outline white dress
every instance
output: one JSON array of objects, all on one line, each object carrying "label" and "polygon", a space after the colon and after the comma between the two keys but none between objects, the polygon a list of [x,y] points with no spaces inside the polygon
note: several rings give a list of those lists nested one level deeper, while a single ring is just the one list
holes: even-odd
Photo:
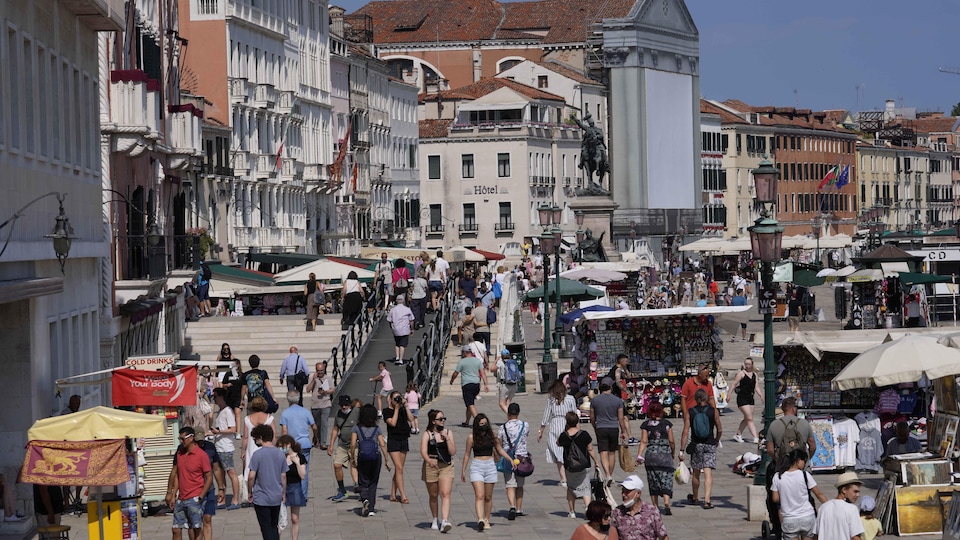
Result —
[{"label": "white dress", "polygon": [[553,397],[549,397],[547,403],[541,423],[542,426],[548,426],[548,437],[546,453],[546,461],[549,463],[563,463],[563,448],[557,444],[557,439],[566,429],[566,421],[565,416],[567,412],[576,412],[576,402],[572,396],[566,395],[562,403],[557,403]]},{"label": "white dress", "polygon": [[[253,454],[260,448],[253,442],[252,438],[247,442],[246,455],[245,453],[246,458],[244,470],[245,476],[249,471],[249,467]],[[255,427],[251,422],[248,416],[245,416],[243,421],[246,429],[245,433],[249,433]],[[272,425],[274,419],[274,415],[268,415],[265,425]]]}]

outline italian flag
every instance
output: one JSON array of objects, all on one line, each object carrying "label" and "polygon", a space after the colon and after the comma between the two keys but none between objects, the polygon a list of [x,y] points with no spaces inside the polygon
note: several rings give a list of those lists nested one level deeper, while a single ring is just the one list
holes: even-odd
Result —
[{"label": "italian flag", "polygon": [[817,189],[820,190],[834,183],[836,179],[838,171],[838,166],[833,166],[826,174],[819,184]]}]

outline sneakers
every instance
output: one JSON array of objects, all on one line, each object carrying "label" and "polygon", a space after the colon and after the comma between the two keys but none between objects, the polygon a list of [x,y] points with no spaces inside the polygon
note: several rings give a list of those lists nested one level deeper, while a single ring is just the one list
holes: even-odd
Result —
[{"label": "sneakers", "polygon": [[759,444],[760,442],[759,438],[758,437],[754,437],[752,442],[755,444]]},{"label": "sneakers", "polygon": [[347,498],[347,494],[345,490],[338,490],[337,494],[333,497],[332,496],[332,501],[337,502],[339,502]]},{"label": "sneakers", "polygon": [[744,443],[744,439],[739,433],[735,435],[733,439],[737,442],[740,443]]},{"label": "sneakers", "polygon": [[369,516],[371,512],[370,508],[370,504],[368,500],[364,500],[362,503],[362,507],[361,516],[363,517],[367,517]]},{"label": "sneakers", "polygon": [[238,432],[235,436],[236,441],[237,440],[241,440],[242,438],[241,434],[239,433]]},{"label": "sneakers", "polygon": [[434,530],[438,530],[440,529],[439,520],[435,517],[431,524],[431,529]]},{"label": "sneakers", "polygon": [[477,524],[477,528],[478,532],[483,532],[485,527],[485,523],[483,520],[479,520]]},{"label": "sneakers", "polygon": [[452,525],[449,521],[445,520],[443,520],[440,526],[440,529],[442,533],[447,533],[452,529]]},{"label": "sneakers", "polygon": [[370,510],[367,517],[372,517],[376,516],[376,511],[372,510]]},{"label": "sneakers", "polygon": [[25,516],[13,515],[9,516],[4,516],[3,519],[4,522],[17,522],[22,521],[26,519]]},{"label": "sneakers", "polygon": [[396,359],[393,363],[397,366],[403,366],[404,364],[404,363],[403,359]]},{"label": "sneakers", "polygon": [[238,504],[232,504],[226,507],[226,509],[228,511],[240,509],[242,507]]},{"label": "sneakers", "polygon": [[508,514],[507,519],[511,521],[515,520],[517,516],[517,512],[516,508],[512,507],[508,510]]},{"label": "sneakers", "polygon": [[559,481],[559,486],[563,488],[566,488],[567,486],[567,482],[565,481],[561,481],[560,483]]},{"label": "sneakers", "polygon": [[568,517],[572,519],[576,519],[576,515],[575,512],[569,512]]},{"label": "sneakers", "polygon": [[525,516],[524,512],[519,510],[516,512],[516,516],[518,517],[522,517]]},{"label": "sneakers", "polygon": [[632,445],[639,444],[640,442],[640,440],[634,437],[630,437],[628,441],[628,445]]},{"label": "sneakers", "polygon": [[382,411],[378,410],[377,412],[377,416],[380,417],[382,417]]}]

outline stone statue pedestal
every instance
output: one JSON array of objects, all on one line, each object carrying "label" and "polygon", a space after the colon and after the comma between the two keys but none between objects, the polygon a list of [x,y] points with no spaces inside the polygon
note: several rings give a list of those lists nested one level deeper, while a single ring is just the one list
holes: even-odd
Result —
[{"label": "stone statue pedestal", "polygon": [[573,212],[582,212],[584,217],[582,230],[591,229],[594,238],[599,239],[603,235],[603,248],[609,261],[619,261],[619,251],[612,248],[612,225],[613,213],[620,206],[608,196],[579,196],[569,199],[568,205]]}]

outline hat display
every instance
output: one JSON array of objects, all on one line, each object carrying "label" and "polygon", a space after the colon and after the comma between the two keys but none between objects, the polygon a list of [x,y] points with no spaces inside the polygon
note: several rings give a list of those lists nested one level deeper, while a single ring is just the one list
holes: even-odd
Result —
[{"label": "hat display", "polygon": [[643,481],[636,475],[630,475],[623,481],[621,485],[625,488],[631,490],[642,490],[644,486]]},{"label": "hat display", "polygon": [[835,487],[839,489],[844,486],[854,484],[863,485],[863,482],[860,480],[855,472],[847,472],[840,475],[837,480]]},{"label": "hat display", "polygon": [[338,402],[340,406],[344,406],[351,405],[352,401],[349,395],[340,395],[338,401]]},{"label": "hat display", "polygon": [[871,512],[875,509],[876,505],[876,500],[871,496],[867,495],[860,498],[859,502],[860,510],[864,512]]}]

